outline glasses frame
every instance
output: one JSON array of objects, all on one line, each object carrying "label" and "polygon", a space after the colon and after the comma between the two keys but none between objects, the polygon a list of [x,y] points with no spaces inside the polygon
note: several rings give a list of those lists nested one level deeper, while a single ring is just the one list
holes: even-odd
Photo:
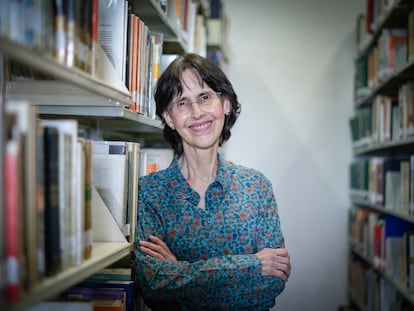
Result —
[{"label": "glasses frame", "polygon": [[[198,106],[198,108],[204,111],[203,107],[210,106],[216,99],[220,99],[222,92],[209,91],[199,95],[197,100],[189,101],[191,100],[179,100],[171,103],[168,109],[171,112],[175,112],[179,114],[184,114],[182,115],[189,114],[192,110],[193,105],[195,102]],[[216,98],[212,98],[205,100],[201,99],[200,97],[207,95],[213,95],[214,93],[217,97]],[[181,108],[177,105],[181,102],[185,102],[185,108]]]}]

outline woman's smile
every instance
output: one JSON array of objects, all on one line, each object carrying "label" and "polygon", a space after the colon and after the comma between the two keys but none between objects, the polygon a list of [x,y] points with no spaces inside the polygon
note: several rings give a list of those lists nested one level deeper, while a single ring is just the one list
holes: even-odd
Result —
[{"label": "woman's smile", "polygon": [[203,132],[207,131],[210,127],[212,123],[211,121],[207,121],[203,122],[198,122],[191,125],[190,124],[190,129],[194,131],[195,132]]}]

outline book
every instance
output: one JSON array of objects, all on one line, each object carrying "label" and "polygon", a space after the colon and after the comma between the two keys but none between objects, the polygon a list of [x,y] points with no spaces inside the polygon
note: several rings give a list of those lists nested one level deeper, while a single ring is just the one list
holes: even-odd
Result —
[{"label": "book", "polygon": [[128,159],[127,146],[126,142],[97,141],[93,141],[92,146],[92,184],[100,195],[125,236],[130,234],[128,226],[126,228],[127,220],[127,207],[128,185]]},{"label": "book", "polygon": [[0,2],[0,35],[4,37],[8,37],[9,35],[10,30],[9,29],[10,25],[9,16],[9,0],[5,1]]},{"label": "book", "polygon": [[79,10],[77,14],[79,15],[78,29],[80,33],[78,43],[79,47],[79,51],[76,58],[77,59],[78,67],[87,72],[94,74],[96,69],[96,65],[93,53],[95,51],[98,38],[97,30],[98,14],[98,7],[97,0],[89,0],[85,1],[78,1]]},{"label": "book", "polygon": [[407,260],[406,258],[407,265],[406,269],[407,275],[407,287],[410,293],[414,293],[414,231],[410,231],[406,233],[406,245],[407,250],[406,252]]},{"label": "book", "polygon": [[132,280],[125,280],[127,281],[121,280],[87,280],[82,282],[77,286],[92,288],[98,290],[105,288],[108,289],[122,289],[125,293],[125,306],[126,310],[135,310],[135,304],[136,306],[135,297],[135,282]]},{"label": "book", "polygon": [[140,149],[140,176],[142,176],[167,168],[170,164],[173,158],[174,154],[173,149],[169,148],[150,148],[146,147]]},{"label": "book", "polygon": [[382,168],[383,182],[383,186],[382,186],[384,197],[384,207],[393,209],[394,204],[395,200],[399,200],[399,191],[400,191],[399,187],[400,181],[400,163],[402,159],[393,157],[389,157],[384,160]]},{"label": "book", "polygon": [[93,302],[89,301],[44,301],[26,309],[26,311],[57,311],[55,310],[64,311],[74,311],[72,310],[81,311],[94,311],[94,307]]},{"label": "book", "polygon": [[54,37],[53,54],[56,60],[61,63],[65,63],[66,59],[66,25],[65,4],[65,0],[53,0],[53,26],[54,24],[53,33]]},{"label": "book", "polygon": [[129,14],[129,26],[128,30],[129,34],[128,69],[128,81],[129,85],[128,87],[132,97],[132,102],[129,108],[134,111],[138,110],[137,109],[137,77],[138,61],[139,53],[138,55],[139,44],[138,40],[139,36],[140,18],[134,14]]},{"label": "book", "polygon": [[150,92],[148,96],[149,98],[149,103],[148,116],[155,119],[156,113],[156,107],[154,98],[154,94],[156,86],[161,74],[161,60],[163,49],[163,33],[154,31],[151,31],[150,35],[152,52],[151,55],[151,77],[149,90]]},{"label": "book", "polygon": [[195,50],[194,45],[194,41],[196,26],[196,18],[198,9],[198,5],[196,2],[192,1],[188,1],[187,25],[187,28],[184,33],[187,37],[187,47],[189,52],[194,52]]},{"label": "book", "polygon": [[126,309],[122,301],[118,300],[113,301],[109,300],[95,299],[92,301],[94,306],[94,311],[125,311]]},{"label": "book", "polygon": [[400,177],[401,175],[400,184],[400,204],[399,211],[400,213],[405,215],[409,215],[410,201],[410,161],[409,159],[405,159],[400,162]]},{"label": "book", "polygon": [[408,16],[407,35],[408,39],[407,46],[407,58],[409,62],[412,62],[414,59],[414,11],[411,11]]},{"label": "book", "polygon": [[378,77],[380,81],[384,81],[390,77],[395,71],[405,65],[407,57],[406,53],[407,47],[407,29],[383,29],[381,33],[380,37],[378,41],[379,57],[378,72]]},{"label": "book", "polygon": [[77,198],[82,194],[77,191],[78,189],[79,178],[77,172],[78,161],[81,161],[77,157],[78,124],[76,120],[66,119],[58,119],[56,120],[42,120],[43,127],[56,128],[59,136],[58,141],[59,154],[58,158],[59,180],[58,178],[59,201],[59,226],[60,230],[59,234],[60,240],[60,257],[61,269],[65,270],[80,263],[76,259],[80,250],[77,235],[82,234],[82,232],[77,231],[77,225],[81,220],[79,210],[81,207],[77,205]]},{"label": "book", "polygon": [[137,219],[137,207],[138,209],[137,201],[139,188],[138,190],[139,166],[140,144],[135,142],[127,142],[128,162],[128,183],[127,209],[126,222],[127,224],[125,233],[127,238],[130,243],[133,243],[135,239],[135,230]]},{"label": "book", "polygon": [[84,155],[84,211],[83,234],[83,257],[85,260],[91,258],[92,254],[93,238],[92,215],[93,186],[92,185],[92,140],[82,140],[82,147]]},{"label": "book", "polygon": [[406,233],[414,231],[414,224],[394,216],[385,214],[384,216],[385,226],[385,241],[391,238],[395,239],[398,238],[402,239],[402,243],[403,247],[394,250],[398,253],[394,253],[391,255],[393,258],[393,262],[398,261],[394,266],[395,271],[393,272],[403,284],[407,284],[407,275],[408,263],[406,259],[407,255],[407,238]]},{"label": "book", "polygon": [[80,2],[75,0],[65,0],[65,12],[64,10],[65,16],[65,29],[66,33],[65,62],[66,66],[71,67],[75,66],[76,62],[76,58],[78,54],[76,53],[77,49],[78,33],[76,29],[78,26],[79,19],[76,18],[76,15],[81,15],[81,12],[76,10],[81,8],[74,5],[79,5]]},{"label": "book", "polygon": [[95,306],[105,305],[114,303],[114,304],[119,307],[119,306],[123,307],[119,310],[126,310],[124,307],[126,303],[126,292],[121,288],[105,288],[101,287],[99,288],[80,286],[74,286],[62,292],[59,296],[58,300],[71,301],[91,301],[94,306],[94,311],[97,310]]},{"label": "book", "polygon": [[206,47],[207,43],[207,28],[205,25],[206,23],[205,18],[206,17],[201,14],[197,14],[196,17],[195,27],[194,44],[194,52],[197,53],[202,56],[205,57],[207,56],[207,51]]},{"label": "book", "polygon": [[37,148],[36,163],[37,173],[36,192],[37,194],[36,199],[37,221],[37,250],[38,272],[39,280],[43,279],[45,275],[45,231],[45,169],[44,146],[44,129],[40,121],[38,121],[36,135],[37,133]]},{"label": "book", "polygon": [[21,261],[23,258],[21,255],[19,238],[21,235],[21,228],[23,224],[20,222],[22,209],[21,210],[19,199],[19,179],[20,181],[19,167],[22,163],[19,163],[19,154],[21,151],[19,145],[19,139],[17,138],[13,140],[9,140],[6,146],[5,159],[5,221],[6,226],[5,231],[6,235],[5,244],[7,262],[6,291],[6,297],[9,302],[15,302],[19,301],[21,294],[20,271]]},{"label": "book", "polygon": [[139,47],[138,71],[139,69],[137,80],[137,96],[138,112],[146,116],[146,109],[147,93],[146,95],[148,76],[148,55],[149,43],[148,37],[149,33],[149,29],[148,25],[146,25],[142,19],[140,19],[139,34]]},{"label": "book", "polygon": [[[95,56],[96,54],[97,47],[99,44],[98,26],[99,24],[99,0],[92,0],[91,12],[90,39],[90,50],[86,59],[86,61],[91,65],[89,65],[92,76],[96,74],[97,61]],[[85,42],[88,42],[87,38]]]},{"label": "book", "polygon": [[21,145],[21,150],[22,154],[21,163],[20,190],[23,195],[21,195],[21,216],[22,226],[20,235],[22,252],[22,258],[21,275],[23,286],[26,290],[32,289],[38,283],[37,238],[37,191],[36,187],[37,179],[37,167],[32,164],[37,155],[37,136],[36,132],[37,128],[36,120],[37,116],[37,111],[34,105],[30,102],[23,100],[7,100],[5,107],[6,114],[15,116],[14,135],[18,135]]},{"label": "book", "polygon": [[126,35],[127,17],[128,19],[127,11],[128,7],[127,2],[123,0],[117,1],[99,0],[98,9],[99,9],[98,20],[98,38],[99,42],[115,69],[119,79],[124,82],[126,77],[125,73],[126,71],[126,54],[127,48]]},{"label": "book", "polygon": [[98,192],[94,186],[92,186],[91,216],[92,234],[93,242],[104,242],[127,243],[124,231],[121,229]]},{"label": "book", "polygon": [[398,101],[401,108],[401,134],[402,138],[406,138],[414,135],[414,82],[410,81],[404,83],[399,87],[398,92]]},{"label": "book", "polygon": [[59,183],[59,134],[56,128],[44,126],[44,136],[45,178],[45,248],[46,276],[52,276],[58,273],[61,267],[61,257],[60,253],[61,249],[60,240],[60,226],[59,203],[60,198]]},{"label": "book", "polygon": [[410,155],[409,158],[410,165],[409,180],[409,213],[410,215],[414,215],[414,155]]},{"label": "book", "polygon": [[93,281],[133,281],[133,273],[132,268],[113,268],[107,267],[109,268],[104,268],[100,270],[96,273],[89,277],[88,280]]}]

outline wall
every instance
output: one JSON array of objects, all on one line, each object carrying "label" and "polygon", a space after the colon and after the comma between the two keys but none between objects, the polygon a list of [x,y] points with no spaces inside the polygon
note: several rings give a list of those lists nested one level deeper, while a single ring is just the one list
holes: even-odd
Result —
[{"label": "wall", "polygon": [[275,309],[279,311],[330,311],[347,302],[346,281],[347,248],[348,166],[352,156],[348,120],[352,113],[353,65],[353,39],[356,15],[364,10],[364,1],[356,0],[257,0],[222,0],[230,22],[229,37],[231,56],[228,73],[242,104],[242,114],[232,133],[232,137],[225,147],[226,156],[235,162],[259,169],[267,175],[273,183],[280,210],[282,225],[292,262],[292,275],[283,293],[277,300]]}]

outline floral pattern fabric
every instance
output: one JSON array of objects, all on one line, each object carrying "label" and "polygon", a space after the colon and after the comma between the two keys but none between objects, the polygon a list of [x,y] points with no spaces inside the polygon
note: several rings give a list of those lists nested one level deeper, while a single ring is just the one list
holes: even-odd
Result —
[{"label": "floral pattern fabric", "polygon": [[[206,193],[206,206],[204,210],[197,207],[200,197],[185,180],[180,171],[177,154],[167,169],[141,177],[139,182],[138,221],[136,232],[134,269],[136,273],[136,279],[146,303],[154,310],[267,310],[273,306],[276,298],[284,288],[284,281],[279,278],[261,275],[261,263],[254,254],[265,247],[272,248],[284,247],[284,238],[281,230],[278,209],[271,182],[260,172],[226,161],[218,154],[219,164],[215,181],[210,185]],[[148,235],[155,235],[164,241],[180,262],[176,263],[157,260],[139,251],[139,240],[149,240]]]}]

